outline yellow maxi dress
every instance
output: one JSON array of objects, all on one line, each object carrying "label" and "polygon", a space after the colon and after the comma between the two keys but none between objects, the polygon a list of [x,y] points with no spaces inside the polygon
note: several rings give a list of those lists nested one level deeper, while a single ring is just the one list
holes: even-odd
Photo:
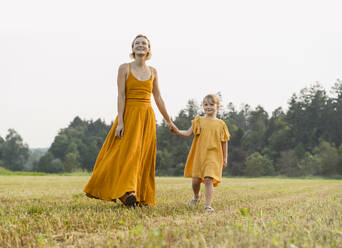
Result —
[{"label": "yellow maxi dress", "polygon": [[127,192],[135,191],[137,202],[142,204],[155,205],[155,172],[156,150],[156,122],[154,112],[151,106],[151,95],[153,88],[153,84],[154,76],[151,69],[151,78],[145,81],[141,81],[135,78],[131,71],[131,67],[129,64],[129,74],[126,83],[125,89],[126,95],[124,117],[124,135],[120,138],[115,137],[115,130],[118,124],[118,118],[116,117],[115,121],[99,153],[90,179],[84,190],[87,196],[94,198],[110,201],[120,198]]},{"label": "yellow maxi dress", "polygon": [[221,119],[213,119],[206,117],[196,116],[192,122],[192,126],[194,137],[192,145],[185,166],[184,177],[194,177],[201,178],[201,181],[204,182],[204,177],[213,177],[213,184],[215,188],[222,179],[223,159],[223,154],[221,142],[227,142],[230,138],[230,134],[226,125]]}]

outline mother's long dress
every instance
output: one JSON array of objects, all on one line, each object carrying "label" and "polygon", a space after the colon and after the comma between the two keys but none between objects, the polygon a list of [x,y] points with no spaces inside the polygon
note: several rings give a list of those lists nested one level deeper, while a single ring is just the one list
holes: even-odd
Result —
[{"label": "mother's long dress", "polygon": [[151,78],[145,81],[141,81],[135,78],[131,71],[131,67],[129,64],[129,75],[126,81],[125,90],[126,94],[124,118],[124,135],[120,138],[115,137],[115,132],[118,122],[118,117],[115,121],[98,155],[91,178],[83,191],[90,197],[110,201],[121,197],[127,192],[133,191],[136,193],[137,201],[143,204],[155,205],[155,172],[156,150],[156,122],[154,112],[151,106],[151,96],[154,77],[151,69]]}]

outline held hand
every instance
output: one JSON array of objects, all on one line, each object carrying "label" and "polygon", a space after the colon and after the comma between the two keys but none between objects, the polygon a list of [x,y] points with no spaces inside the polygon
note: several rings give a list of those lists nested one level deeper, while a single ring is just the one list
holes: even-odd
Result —
[{"label": "held hand", "polygon": [[175,125],[175,127],[173,130],[169,130],[176,135],[180,135],[180,131],[181,132]]},{"label": "held hand", "polygon": [[227,160],[225,158],[223,161],[223,168],[226,168],[227,166]]},{"label": "held hand", "polygon": [[176,135],[180,135],[180,131],[176,126],[176,130],[175,128],[174,132]]},{"label": "held hand", "polygon": [[177,133],[178,129],[172,121],[171,120],[168,124],[168,127],[170,131],[177,134],[178,132]]},{"label": "held hand", "polygon": [[119,123],[116,128],[115,132],[115,136],[119,138],[121,138],[124,134],[124,125],[123,123]]}]

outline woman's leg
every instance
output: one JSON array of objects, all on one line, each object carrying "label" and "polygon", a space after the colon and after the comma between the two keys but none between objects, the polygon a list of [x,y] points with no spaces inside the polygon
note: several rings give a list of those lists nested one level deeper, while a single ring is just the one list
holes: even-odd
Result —
[{"label": "woman's leg", "polygon": [[205,177],[204,179],[205,183],[205,194],[206,202],[206,206],[211,206],[212,201],[213,197],[213,178],[209,177]]},{"label": "woman's leg", "polygon": [[192,187],[194,194],[195,198],[199,198],[199,194],[201,182],[201,179],[199,178],[193,177],[192,180]]}]

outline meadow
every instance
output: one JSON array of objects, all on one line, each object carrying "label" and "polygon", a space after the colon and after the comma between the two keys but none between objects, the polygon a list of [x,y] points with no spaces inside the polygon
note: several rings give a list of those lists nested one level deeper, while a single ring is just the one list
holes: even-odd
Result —
[{"label": "meadow", "polygon": [[204,213],[204,199],[198,207],[192,208],[187,205],[191,197],[191,180],[182,178],[156,178],[156,207],[147,207],[127,208],[119,203],[101,201],[88,198],[81,192],[90,175],[20,175],[12,174],[10,175],[0,175],[0,247],[290,247],[342,247],[342,180],[269,178],[224,178],[223,182],[214,190],[214,203],[215,213]]}]

